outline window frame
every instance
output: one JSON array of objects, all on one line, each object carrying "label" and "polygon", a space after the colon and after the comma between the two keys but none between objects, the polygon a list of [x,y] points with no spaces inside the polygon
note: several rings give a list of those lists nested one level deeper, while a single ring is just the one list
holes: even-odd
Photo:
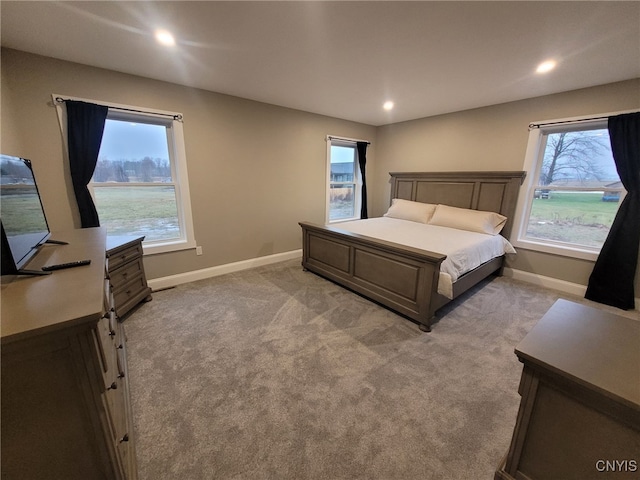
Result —
[{"label": "window frame", "polygon": [[[176,197],[178,220],[180,228],[180,237],[176,239],[152,241],[143,241],[143,251],[145,255],[157,254],[196,248],[190,197],[182,114],[178,113],[101,101],[61,95],[52,94],[53,102],[56,108],[63,138],[65,149],[68,155],[66,109],[56,98],[63,98],[103,105],[109,108],[107,119],[120,120],[167,126],[167,141],[169,152],[169,160]],[[110,186],[124,187],[141,185],[137,183],[115,183]],[[87,186],[95,203],[94,188],[95,184],[91,181]],[[109,188],[104,185],[97,188]],[[152,183],[145,186],[156,185]]]},{"label": "window frame", "polygon": [[[361,219],[360,218],[362,183],[360,170],[358,161],[357,140],[327,136],[326,142],[327,146],[326,177],[326,192],[325,215],[325,224],[333,224]],[[331,182],[331,146],[347,147],[354,149],[354,178],[353,182]],[[331,206],[330,202],[331,194],[331,186],[336,184],[353,184],[354,188],[354,213],[352,217],[331,220]]]},{"label": "window frame", "polygon": [[[510,241],[515,247],[579,259],[595,261],[600,253],[601,248],[592,247],[527,237],[527,231],[535,192],[542,167],[547,135],[555,133],[603,129],[607,129],[608,117],[617,113],[612,113],[582,117],[551,120],[543,122],[531,122],[523,169],[528,173],[520,189],[512,233]],[[623,188],[618,205],[619,206],[624,198],[626,192]]]}]

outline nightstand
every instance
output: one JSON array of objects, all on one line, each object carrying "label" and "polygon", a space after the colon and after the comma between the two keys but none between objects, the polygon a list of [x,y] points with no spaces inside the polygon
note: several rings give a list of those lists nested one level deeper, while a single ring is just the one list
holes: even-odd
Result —
[{"label": "nightstand", "polygon": [[640,322],[598,309],[564,300],[558,300],[514,350],[524,367],[519,390],[521,402],[509,451],[495,475],[495,480],[529,479],[534,480],[560,479],[564,480],[601,479],[638,479],[640,442]]},{"label": "nightstand", "polygon": [[152,300],[151,290],[148,286],[144,270],[142,254],[143,254],[142,243],[144,236],[108,236],[107,241],[107,248],[106,252],[108,276],[114,299],[116,315],[121,319],[133,308],[142,301],[148,301]]}]

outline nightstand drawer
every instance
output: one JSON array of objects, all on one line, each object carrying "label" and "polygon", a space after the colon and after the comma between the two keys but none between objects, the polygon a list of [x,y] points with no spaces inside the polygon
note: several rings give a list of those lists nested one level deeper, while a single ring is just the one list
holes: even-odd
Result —
[{"label": "nightstand drawer", "polygon": [[144,275],[140,274],[132,279],[130,279],[128,283],[113,291],[116,308],[116,312],[119,317],[121,317],[139,302],[149,296],[151,292],[150,288],[147,285]]},{"label": "nightstand drawer", "polygon": [[137,276],[141,275],[144,269],[142,261],[142,257],[138,257],[132,262],[125,264],[121,267],[109,273],[111,284],[115,290],[121,286],[124,285]]},{"label": "nightstand drawer", "polygon": [[106,254],[107,258],[109,282],[111,287],[116,315],[120,319],[141,301],[151,301],[151,290],[148,286],[144,270],[142,241],[145,237],[121,236],[108,237]]},{"label": "nightstand drawer", "polygon": [[109,252],[108,257],[108,269],[110,273],[122,265],[136,258],[142,257],[143,251],[141,243],[137,243],[125,249],[113,252]]}]

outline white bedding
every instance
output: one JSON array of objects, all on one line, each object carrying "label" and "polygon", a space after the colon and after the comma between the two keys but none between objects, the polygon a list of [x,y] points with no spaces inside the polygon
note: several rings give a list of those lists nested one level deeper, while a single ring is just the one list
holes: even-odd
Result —
[{"label": "white bedding", "polygon": [[446,255],[448,257],[442,262],[437,292],[449,298],[453,297],[452,285],[461,276],[493,258],[501,256],[507,253],[516,253],[513,247],[502,235],[492,235],[427,224],[387,217],[380,217],[363,220],[351,221],[332,225],[337,228],[383,240]]}]

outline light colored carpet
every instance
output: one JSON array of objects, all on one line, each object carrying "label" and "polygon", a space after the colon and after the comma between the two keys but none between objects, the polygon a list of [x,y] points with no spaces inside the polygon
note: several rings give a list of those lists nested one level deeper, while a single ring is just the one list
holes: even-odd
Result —
[{"label": "light colored carpet", "polygon": [[414,323],[311,273],[303,271],[296,260],[183,285],[160,292],[125,320],[139,472],[142,480],[177,479],[403,479],[491,479],[510,442],[520,398],[517,391],[521,368],[513,349],[560,294],[506,278],[491,278],[441,310],[431,333],[422,333]]}]

